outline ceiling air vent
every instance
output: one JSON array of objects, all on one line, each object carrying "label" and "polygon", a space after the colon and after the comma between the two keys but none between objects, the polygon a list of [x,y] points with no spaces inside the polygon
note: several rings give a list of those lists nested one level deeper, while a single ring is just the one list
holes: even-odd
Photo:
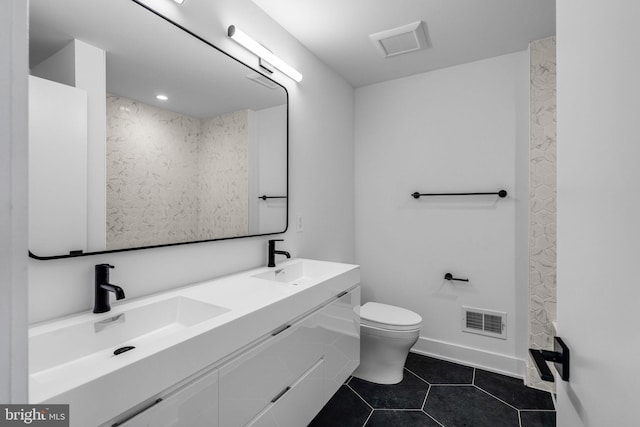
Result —
[{"label": "ceiling air vent", "polygon": [[506,313],[468,307],[462,306],[462,331],[505,339],[507,338],[506,333]]},{"label": "ceiling air vent", "polygon": [[428,48],[430,45],[425,25],[422,20],[396,28],[369,35],[369,37],[384,58],[385,58]]}]

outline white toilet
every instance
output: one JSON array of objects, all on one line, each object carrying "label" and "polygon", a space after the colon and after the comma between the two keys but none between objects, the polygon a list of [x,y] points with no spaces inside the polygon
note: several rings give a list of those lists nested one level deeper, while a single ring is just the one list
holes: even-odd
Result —
[{"label": "white toilet", "polygon": [[360,346],[361,350],[359,366],[353,374],[355,377],[379,384],[396,384],[403,380],[403,368],[410,349],[416,342],[419,336],[422,322],[421,316],[416,313],[406,309],[390,305],[373,302],[369,302],[360,307],[360,316],[361,320],[360,327],[361,336]]}]

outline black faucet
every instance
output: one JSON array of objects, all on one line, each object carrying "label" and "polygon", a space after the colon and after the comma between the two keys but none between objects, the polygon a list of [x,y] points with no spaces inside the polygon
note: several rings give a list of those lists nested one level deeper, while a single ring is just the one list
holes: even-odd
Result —
[{"label": "black faucet", "polygon": [[121,287],[109,283],[109,270],[115,267],[108,264],[99,264],[95,266],[95,300],[93,313],[102,313],[110,311],[109,294],[112,291],[115,295],[117,300],[125,299],[125,293]]},{"label": "black faucet", "polygon": [[275,267],[275,255],[277,254],[284,255],[288,258],[291,258],[290,254],[286,251],[275,250],[275,242],[280,241],[285,241],[282,239],[275,239],[267,241],[269,245],[268,248],[268,263],[267,267]]}]

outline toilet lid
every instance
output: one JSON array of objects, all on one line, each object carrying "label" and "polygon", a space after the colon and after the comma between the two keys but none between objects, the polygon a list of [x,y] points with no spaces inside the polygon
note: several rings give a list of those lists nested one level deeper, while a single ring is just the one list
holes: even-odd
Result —
[{"label": "toilet lid", "polygon": [[412,330],[420,327],[422,320],[421,316],[414,312],[403,308],[390,305],[373,302],[367,302],[360,309],[361,324],[375,327],[383,329],[402,330]]}]

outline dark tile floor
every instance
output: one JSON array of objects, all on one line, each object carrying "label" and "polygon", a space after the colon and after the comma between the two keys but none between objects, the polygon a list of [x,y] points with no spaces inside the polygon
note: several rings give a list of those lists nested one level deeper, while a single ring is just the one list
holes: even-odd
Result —
[{"label": "dark tile floor", "polygon": [[380,385],[352,377],[344,384],[311,423],[309,427],[501,427],[556,427],[556,415],[551,394],[524,386],[522,380],[421,355],[410,353],[407,359],[403,381],[394,385]]}]

